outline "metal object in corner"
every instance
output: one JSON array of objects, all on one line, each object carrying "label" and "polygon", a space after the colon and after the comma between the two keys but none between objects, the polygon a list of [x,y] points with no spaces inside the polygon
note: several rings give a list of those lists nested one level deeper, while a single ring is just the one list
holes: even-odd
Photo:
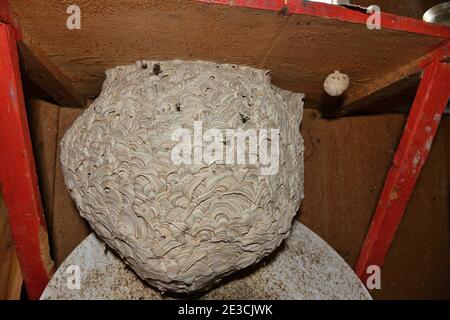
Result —
[{"label": "metal object in corner", "polygon": [[427,10],[423,16],[423,20],[426,22],[438,24],[442,24],[450,26],[450,2],[446,2],[439,4],[431,8],[428,11]]}]

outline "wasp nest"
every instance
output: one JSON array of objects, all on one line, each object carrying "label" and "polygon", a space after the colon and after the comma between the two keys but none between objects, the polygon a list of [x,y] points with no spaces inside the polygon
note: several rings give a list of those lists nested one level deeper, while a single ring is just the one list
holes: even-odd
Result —
[{"label": "wasp nest", "polygon": [[[303,141],[299,131],[303,108],[303,94],[288,92],[272,86],[267,72],[249,67],[205,62],[186,62],[177,60],[160,62],[144,61],[108,70],[101,94],[95,101],[74,123],[61,141],[61,160],[66,184],[81,214],[90,224],[96,233],[125,260],[141,278],[162,291],[191,292],[208,288],[225,276],[255,263],[273,251],[288,236],[293,218],[303,197]],[[261,161],[232,164],[218,158],[213,161],[197,161],[178,163],[173,161],[173,149],[181,141],[174,138],[174,132],[183,128],[193,133],[194,123],[201,123],[203,131],[213,128],[223,132],[228,129],[239,130],[278,129],[278,154],[272,154],[271,160],[280,164],[268,173],[261,170],[269,166]],[[257,149],[247,148],[245,152],[246,159],[254,156],[258,159],[262,156],[260,147],[265,143],[268,151],[275,142],[269,134],[259,138]],[[224,137],[221,142],[225,148],[240,145]],[[199,146],[193,143],[192,156],[196,153]]]}]

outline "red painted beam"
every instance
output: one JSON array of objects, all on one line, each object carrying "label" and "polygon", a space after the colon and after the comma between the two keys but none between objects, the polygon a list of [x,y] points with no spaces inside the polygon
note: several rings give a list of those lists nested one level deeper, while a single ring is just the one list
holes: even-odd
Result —
[{"label": "red painted beam", "polygon": [[442,62],[433,62],[426,67],[405,127],[400,143],[389,172],[367,235],[355,267],[357,274],[365,284],[368,277],[367,268],[372,265],[381,267],[406,209],[410,197],[422,168],[428,157],[432,143],[439,125],[441,117],[450,97],[450,65]]},{"label": "red painted beam", "polygon": [[20,29],[16,19],[10,8],[9,1],[10,0],[0,0],[0,22],[8,24],[13,27],[16,33],[16,39],[19,40],[22,38],[20,33]]},{"label": "red painted beam", "polygon": [[0,23],[0,183],[3,196],[8,212],[14,243],[21,267],[28,296],[32,299],[38,299],[48,282],[52,267],[52,262],[49,255],[48,244],[48,238],[38,186],[33,155],[28,126],[20,76],[18,55],[16,45],[15,30],[9,25]]},{"label": "red painted beam", "polygon": [[[284,14],[301,14],[326,18],[361,24],[366,24],[369,14],[340,6],[314,2],[303,0],[196,0],[201,2],[235,6],[264,10],[279,11],[286,7]],[[450,27],[442,25],[427,23],[421,20],[385,13],[381,13],[381,28],[396,30],[450,39]],[[376,32],[375,29],[370,32]]]}]

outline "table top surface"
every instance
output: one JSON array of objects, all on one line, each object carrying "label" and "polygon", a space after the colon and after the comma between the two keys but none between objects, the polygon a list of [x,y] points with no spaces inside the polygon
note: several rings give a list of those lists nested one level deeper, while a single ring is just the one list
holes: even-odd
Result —
[{"label": "table top surface", "polygon": [[[371,299],[370,295],[352,270],[346,263],[326,242],[305,226],[298,222],[294,222],[290,236],[278,250],[256,265],[235,274],[225,279],[217,286],[208,292],[189,297],[201,299],[292,299]],[[177,296],[166,293],[162,295],[140,280],[136,274],[130,269],[92,233],[80,244],[62,264],[56,272],[42,295],[41,299],[163,299],[185,298],[189,296]],[[67,285],[73,276],[72,271],[73,266],[78,266],[80,271],[80,289],[75,289]]]}]

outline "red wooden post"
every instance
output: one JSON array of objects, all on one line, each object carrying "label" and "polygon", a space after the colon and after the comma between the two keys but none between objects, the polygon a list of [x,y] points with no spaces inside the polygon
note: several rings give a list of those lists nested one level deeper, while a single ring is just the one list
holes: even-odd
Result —
[{"label": "red wooden post", "polygon": [[16,43],[15,32],[13,28],[7,24],[0,24],[0,183],[3,196],[8,211],[11,228],[16,250],[21,267],[27,292],[31,299],[38,299],[48,283],[53,264],[50,258],[48,247],[48,237],[44,219],[38,186],[33,155],[28,126],[20,76],[19,65]]},{"label": "red wooden post", "polygon": [[386,179],[385,184],[367,235],[355,267],[357,274],[365,285],[368,277],[367,270],[368,266],[375,265],[381,267],[399,225],[420,172],[427,158],[443,112],[450,96],[450,65],[436,61],[430,64],[426,68],[409,115],[405,129],[391,167]]}]

